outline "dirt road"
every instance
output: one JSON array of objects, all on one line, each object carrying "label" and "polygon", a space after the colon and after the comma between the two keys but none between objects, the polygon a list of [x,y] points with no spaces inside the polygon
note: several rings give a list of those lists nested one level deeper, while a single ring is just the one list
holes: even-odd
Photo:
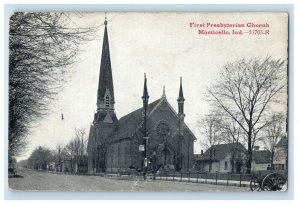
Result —
[{"label": "dirt road", "polygon": [[227,191],[234,192],[244,192],[249,191],[249,187],[240,187],[226,186],[207,184],[203,184],[180,182],[164,181],[156,180],[154,181],[149,179],[145,181],[140,178],[126,179],[119,179],[116,177],[103,177],[97,176],[75,175],[60,174],[47,172],[39,172],[27,169],[19,169],[18,174],[22,177],[16,178],[9,178],[9,186],[11,190],[18,190],[22,191],[26,190],[33,191],[84,191],[127,192],[175,192],[173,191],[182,192],[200,192],[198,191],[215,192]]}]

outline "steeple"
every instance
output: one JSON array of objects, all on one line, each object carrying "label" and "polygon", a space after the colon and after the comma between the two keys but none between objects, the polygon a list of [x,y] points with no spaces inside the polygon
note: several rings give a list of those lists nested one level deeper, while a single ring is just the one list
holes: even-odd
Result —
[{"label": "steeple", "polygon": [[149,97],[147,87],[147,83],[146,72],[144,75],[144,86],[142,100],[143,98],[143,104],[144,110],[147,110],[148,108],[148,101]]},{"label": "steeple", "polygon": [[144,73],[144,86],[142,99],[144,100],[148,100],[149,98],[147,87],[147,82],[146,73]]},{"label": "steeple", "polygon": [[179,116],[180,114],[184,114],[184,102],[185,100],[183,95],[182,82],[182,77],[180,77],[180,83],[179,96],[177,100],[178,102],[178,112]]},{"label": "steeple", "polygon": [[104,33],[102,51],[100,70],[97,99],[97,111],[104,110],[108,111],[109,110],[114,110],[114,102],[115,104],[114,92],[112,74],[110,55],[108,36],[107,29],[107,24],[106,15],[105,17],[104,26],[105,24]]},{"label": "steeple", "polygon": [[166,98],[165,90],[165,86],[163,86],[163,92],[161,97],[164,98]]}]

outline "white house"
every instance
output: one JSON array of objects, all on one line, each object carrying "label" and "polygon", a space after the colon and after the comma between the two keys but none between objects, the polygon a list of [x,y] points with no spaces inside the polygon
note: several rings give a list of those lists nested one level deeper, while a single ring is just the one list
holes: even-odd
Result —
[{"label": "white house", "polygon": [[274,166],[274,170],[286,170],[287,168],[287,164],[288,142],[287,137],[282,137],[280,141],[277,143],[276,148],[276,149],[274,157],[274,163],[273,161]]},{"label": "white house", "polygon": [[[230,172],[239,173],[244,172],[245,168],[244,166],[245,162],[244,161],[246,149],[245,148],[241,143],[230,143],[226,144],[221,144],[215,145],[211,147],[202,155],[195,161],[195,170],[205,172],[205,171],[209,172],[209,168],[211,173],[212,172],[216,172],[217,171],[221,173],[225,173]],[[209,167],[211,163],[211,169]]]},{"label": "white house", "polygon": [[252,152],[252,171],[261,171],[270,170],[271,168],[271,164],[270,160],[271,156],[271,152],[268,150],[257,150]]}]

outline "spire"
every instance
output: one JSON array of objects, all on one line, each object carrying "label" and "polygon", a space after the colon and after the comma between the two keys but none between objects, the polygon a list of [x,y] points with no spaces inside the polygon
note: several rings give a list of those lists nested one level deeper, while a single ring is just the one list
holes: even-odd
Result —
[{"label": "spire", "polygon": [[106,17],[107,12],[105,12],[105,19],[104,24],[106,28],[107,25],[107,15]]},{"label": "spire", "polygon": [[99,110],[101,105],[99,105],[105,103],[105,97],[109,92],[109,102],[112,106],[110,107],[113,107],[113,105],[115,101],[114,96],[114,92],[112,74],[111,64],[110,55],[109,45],[107,29],[107,24],[106,15],[105,18],[104,24],[105,24],[103,41],[102,52],[100,70],[99,82],[98,86],[97,105],[97,109]]},{"label": "spire", "polygon": [[182,82],[182,77],[180,77],[180,85],[179,96],[177,100],[178,102],[178,115],[182,115],[184,118],[184,102],[185,100],[183,95]]},{"label": "spire", "polygon": [[177,100],[178,101],[184,101],[185,100],[183,95],[182,82],[182,77],[180,77],[180,85],[179,96]]},{"label": "spire", "polygon": [[161,97],[164,98],[166,98],[165,90],[165,86],[163,86],[163,93]]},{"label": "spire", "polygon": [[144,87],[142,99],[144,100],[148,100],[149,97],[147,87],[147,82],[146,73],[144,73]]}]

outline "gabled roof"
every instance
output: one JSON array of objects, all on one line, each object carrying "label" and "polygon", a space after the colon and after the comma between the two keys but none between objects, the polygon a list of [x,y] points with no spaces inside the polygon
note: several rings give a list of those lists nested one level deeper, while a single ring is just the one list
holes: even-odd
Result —
[{"label": "gabled roof", "polygon": [[256,164],[263,164],[270,163],[271,152],[268,150],[257,150],[259,151],[254,151],[252,152],[253,162],[254,160]]},{"label": "gabled roof", "polygon": [[[143,112],[143,108],[140,108],[120,118],[119,120],[117,129],[114,135],[111,139],[111,142],[118,140],[119,140],[132,137],[138,127],[142,124],[144,119]],[[177,117],[178,117],[176,112],[175,111],[167,101],[166,98],[161,98],[153,102],[148,105],[149,117],[154,112],[161,103],[163,101],[165,101],[175,115]],[[196,138],[189,128],[185,125],[184,124],[184,128],[195,140]]]},{"label": "gabled roof", "polygon": [[286,135],[285,137],[284,135],[276,145],[276,147],[280,147],[287,148],[288,143]]},{"label": "gabled roof", "polygon": [[222,160],[229,154],[235,150],[238,152],[245,152],[246,150],[244,146],[240,143],[239,142],[237,143],[231,143],[214,145],[207,150],[200,158],[198,161],[206,161],[210,160],[210,152],[212,149],[212,161],[218,161]]},{"label": "gabled roof", "polygon": [[[136,128],[140,125],[144,118],[143,115],[143,107],[142,107],[124,116],[119,119],[118,124],[117,130],[114,134],[113,138],[110,139],[114,140],[118,140],[126,138],[131,137]],[[156,106],[160,101],[160,99],[157,100],[149,104],[148,107],[149,112],[151,112]]]},{"label": "gabled roof", "polygon": [[115,113],[113,112],[106,112],[100,111],[94,114],[94,121],[104,121],[104,120],[107,115],[108,114],[109,114],[113,122],[117,122],[118,120]]}]

